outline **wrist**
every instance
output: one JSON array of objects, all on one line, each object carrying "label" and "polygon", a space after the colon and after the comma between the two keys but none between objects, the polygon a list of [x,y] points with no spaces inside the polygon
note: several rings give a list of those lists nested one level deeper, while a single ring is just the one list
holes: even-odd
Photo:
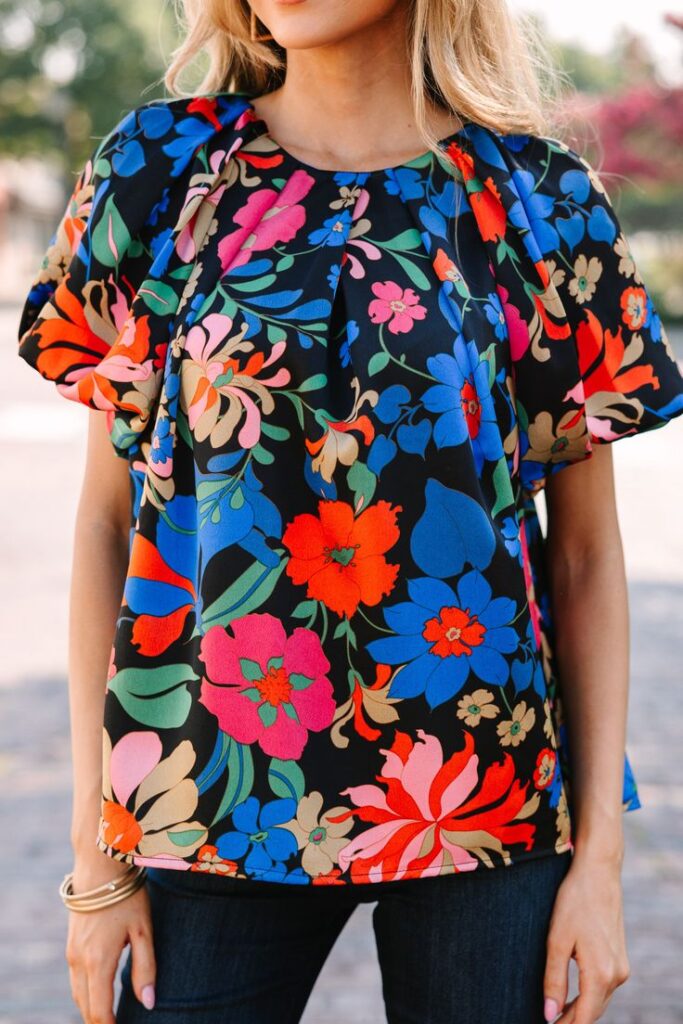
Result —
[{"label": "wrist", "polygon": [[578,830],[573,839],[574,853],[574,858],[616,866],[620,868],[623,862],[624,854],[624,844],[623,835],[620,830],[616,829],[608,833],[602,832],[592,833]]},{"label": "wrist", "polygon": [[72,831],[70,841],[74,857],[78,859],[94,859],[101,856],[102,852],[96,844],[98,833],[97,827],[93,825],[90,829],[82,828]]},{"label": "wrist", "polygon": [[116,860],[95,847],[91,851],[75,853],[72,868],[75,892],[85,890],[117,878],[130,870],[131,866],[128,862]]}]

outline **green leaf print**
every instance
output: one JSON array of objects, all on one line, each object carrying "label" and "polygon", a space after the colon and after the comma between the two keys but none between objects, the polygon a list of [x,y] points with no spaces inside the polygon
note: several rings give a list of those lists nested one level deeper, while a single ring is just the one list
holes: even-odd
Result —
[{"label": "green leaf print", "polygon": [[502,509],[514,504],[514,496],[510,479],[510,474],[506,459],[503,455],[498,461],[493,472],[493,479],[496,495],[496,501],[491,514],[494,518]]},{"label": "green leaf print", "polygon": [[299,602],[291,613],[290,612],[291,617],[303,619],[307,618],[312,615],[317,611],[317,601],[309,599]]},{"label": "green leaf print", "polygon": [[102,214],[92,232],[92,251],[98,262],[107,267],[116,267],[130,244],[131,236],[126,225],[117,208],[114,197],[110,195],[107,199]]},{"label": "green leaf print", "polygon": [[323,372],[312,376],[301,383],[297,390],[300,393],[307,392],[325,387],[327,383],[327,377]]},{"label": "green leaf print", "polygon": [[384,248],[394,251],[409,251],[419,248],[421,244],[421,237],[420,232],[416,229],[408,229],[383,243]]},{"label": "green leaf print", "polygon": [[276,275],[271,273],[255,279],[245,281],[238,283],[234,280],[231,281],[231,286],[234,291],[247,294],[264,292],[269,288],[276,283],[277,279]]},{"label": "green leaf print", "polygon": [[288,560],[284,559],[276,566],[270,569],[257,560],[235,580],[233,584],[224,591],[216,601],[205,610],[202,619],[204,631],[209,625],[220,624],[226,626],[236,617],[245,615],[259,607],[271,594]]},{"label": "green leaf print", "polygon": [[385,351],[376,352],[369,360],[367,370],[368,376],[372,376],[381,371],[388,363],[390,359],[389,353]]},{"label": "green leaf print", "polygon": [[147,669],[139,668],[127,668],[120,671],[109,681],[108,687],[117,697],[127,714],[137,722],[153,728],[177,728],[186,722],[192,702],[186,683],[197,680],[197,676],[189,665],[176,664]]},{"label": "green leaf print", "polygon": [[181,847],[186,847],[201,840],[206,834],[206,829],[186,829],[179,831],[167,831],[167,836],[174,845]]},{"label": "green leaf print", "polygon": [[393,256],[400,265],[416,288],[423,292],[431,290],[431,283],[424,273],[422,272],[414,261],[403,256],[398,253],[393,253]]},{"label": "green leaf print", "polygon": [[372,471],[368,469],[367,465],[359,460],[356,460],[350,468],[347,474],[347,481],[349,488],[354,492],[354,507],[359,508],[365,508],[370,504],[376,488],[377,482],[377,477]]},{"label": "green leaf print", "polygon": [[293,760],[283,760],[273,757],[271,760],[268,772],[268,781],[272,791],[277,797],[294,799],[298,803],[305,793],[305,780],[304,775],[298,763]]},{"label": "green leaf print", "polygon": [[254,777],[253,757],[249,746],[239,743],[230,737],[227,760],[226,761],[227,777],[226,788],[211,824],[214,825],[232,812],[235,806],[245,800],[250,793],[253,785]]},{"label": "green leaf print", "polygon": [[139,295],[143,298],[145,304],[153,313],[163,315],[173,310],[178,303],[178,297],[173,287],[166,283],[161,281],[151,281],[142,285],[139,291]]}]

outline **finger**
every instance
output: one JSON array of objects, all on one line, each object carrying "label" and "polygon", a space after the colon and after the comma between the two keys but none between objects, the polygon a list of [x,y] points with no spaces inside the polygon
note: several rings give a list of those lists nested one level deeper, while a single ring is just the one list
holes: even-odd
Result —
[{"label": "finger", "polygon": [[575,997],[571,1002],[567,1003],[562,1014],[554,1024],[575,1024],[575,1018],[577,999],[579,997]]},{"label": "finger", "polygon": [[113,986],[117,963],[108,957],[89,961],[87,966],[88,986],[88,998],[90,1010],[89,1017],[89,1024],[115,1024],[113,1012]]},{"label": "finger", "polygon": [[593,981],[587,986],[585,981],[577,999],[574,1020],[573,1024],[592,1024],[599,1019],[608,999],[609,994],[602,986]]},{"label": "finger", "polygon": [[546,1021],[554,1021],[564,1006],[567,998],[569,965],[571,957],[571,948],[556,938],[556,933],[551,929],[548,936],[546,947],[547,951],[543,985],[544,999],[544,1014]]},{"label": "finger", "polygon": [[131,927],[129,934],[132,961],[131,970],[131,981],[134,993],[140,1002],[148,1009],[152,1009],[155,1001],[156,961],[153,943],[151,923],[148,918],[144,918]]},{"label": "finger", "polygon": [[89,1012],[88,991],[87,976],[84,969],[79,966],[74,965],[69,967],[69,975],[72,999],[78,1009],[85,1024],[89,1024]]}]

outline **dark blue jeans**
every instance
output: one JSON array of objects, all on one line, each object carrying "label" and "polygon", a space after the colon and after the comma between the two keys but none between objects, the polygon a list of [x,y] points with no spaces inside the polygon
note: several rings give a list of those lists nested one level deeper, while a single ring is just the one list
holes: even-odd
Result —
[{"label": "dark blue jeans", "polygon": [[571,862],[571,851],[489,869],[484,867],[455,875],[346,886],[308,886],[221,877],[171,869],[149,869],[148,878],[157,965],[156,1006],[149,1012],[137,1001],[130,986],[130,946],[121,972],[122,988],[116,1016],[116,1024],[294,1024],[299,1021],[320,970],[347,920],[359,902],[374,902],[373,919],[388,1024],[543,1024],[543,977],[546,957],[545,940],[556,892]]}]

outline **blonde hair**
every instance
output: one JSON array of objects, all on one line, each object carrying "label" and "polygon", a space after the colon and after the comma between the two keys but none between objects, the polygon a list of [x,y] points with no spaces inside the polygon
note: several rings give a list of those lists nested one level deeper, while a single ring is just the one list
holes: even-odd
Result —
[{"label": "blonde hair", "polygon": [[[513,17],[506,0],[411,0],[409,16],[409,53],[412,94],[416,124],[428,149],[436,149],[438,139],[427,127],[426,114],[430,99],[453,112],[463,121],[471,121],[504,133],[554,134],[562,129],[561,92],[570,80],[551,60],[550,52],[536,21],[528,16]],[[250,38],[250,9],[246,0],[174,0],[185,37],[172,54],[163,82],[173,96],[238,90],[255,96],[272,90],[282,83],[286,69],[286,53],[275,41],[252,42]],[[203,55],[208,59],[208,70],[195,91],[186,92],[178,85],[181,74]]]}]

